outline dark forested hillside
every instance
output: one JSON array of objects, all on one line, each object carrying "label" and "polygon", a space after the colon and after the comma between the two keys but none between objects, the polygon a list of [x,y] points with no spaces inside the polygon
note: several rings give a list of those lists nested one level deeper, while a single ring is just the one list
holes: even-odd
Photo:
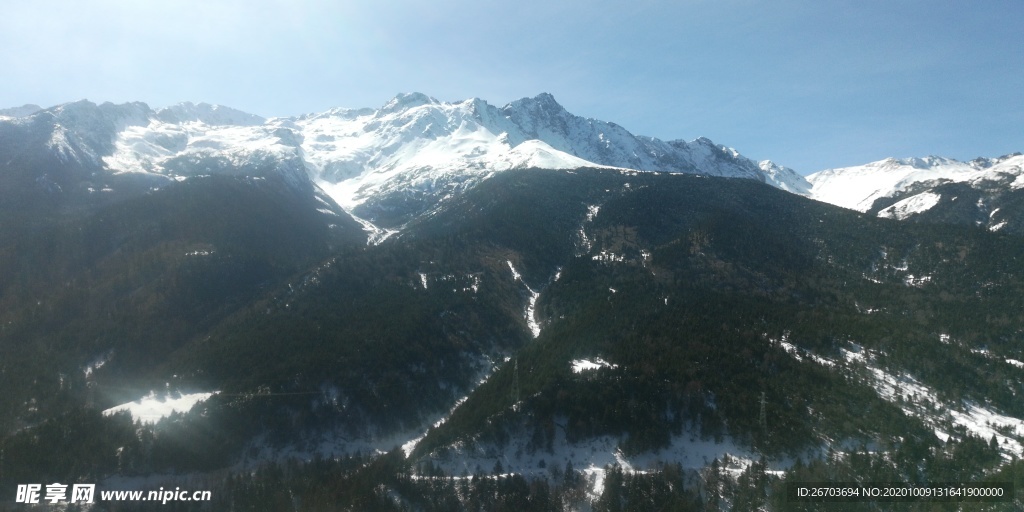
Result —
[{"label": "dark forested hillside", "polygon": [[[632,450],[660,448],[689,424],[714,433],[728,432],[771,453],[807,447],[810,439],[847,438],[890,443],[912,432],[929,434],[894,404],[880,400],[865,378],[826,365],[801,363],[780,345],[780,340],[832,359],[853,348],[878,353],[878,364],[893,373],[907,372],[936,390],[944,399],[992,403],[1005,412],[1019,415],[1019,370],[1003,360],[1020,357],[1020,298],[1022,277],[1012,260],[992,255],[1021,255],[1021,239],[966,229],[872,219],[740,181],[723,182],[693,177],[640,175],[616,178],[618,193],[608,195],[594,219],[584,227],[594,247],[564,263],[560,279],[544,289],[537,307],[546,329],[519,356],[519,383],[528,405],[514,413],[510,407],[511,369],[506,366],[460,408],[442,430],[451,431],[503,428],[495,417],[528,415],[520,422],[536,429],[563,420],[568,438],[626,434]],[[570,373],[570,360],[599,356],[615,365],[586,378]],[[758,412],[761,392],[767,397],[769,430],[761,429]]]},{"label": "dark forested hillside", "polygon": [[[0,422],[6,430],[34,423],[67,407],[94,399],[97,406],[114,403],[124,397],[115,391],[108,398],[102,390],[151,386],[168,376],[152,373],[166,357],[238,309],[344,246],[365,244],[365,234],[353,220],[316,211],[307,198],[272,180],[219,177],[207,177],[169,186],[150,193],[69,213],[51,212],[38,215],[6,215],[0,229],[0,351],[3,355],[3,414]],[[103,368],[87,377],[84,369],[101,361]]]},{"label": "dark forested hillside", "polygon": [[[906,481],[1014,476],[1024,432],[1008,422],[1023,417],[1024,326],[1024,238],[966,226],[881,219],[805,199],[749,180],[583,169],[575,171],[522,170],[500,173],[416,218],[378,245],[370,245],[354,219],[318,211],[292,189],[246,178],[201,178],[84,214],[4,223],[0,348],[3,352],[4,493],[17,481],[198,472],[235,503],[263,511],[253,492],[266,492],[264,505],[288,496],[299,509],[312,510],[336,500],[357,508],[448,510],[652,509],[790,509],[779,500],[786,478],[812,480],[833,475]],[[98,411],[151,392],[220,392],[187,412],[145,425]],[[67,425],[77,425],[96,450],[61,452]]]}]

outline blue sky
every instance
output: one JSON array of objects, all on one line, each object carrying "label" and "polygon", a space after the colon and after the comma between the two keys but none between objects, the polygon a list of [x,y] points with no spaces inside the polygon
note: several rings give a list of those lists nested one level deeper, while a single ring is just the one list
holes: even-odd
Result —
[{"label": "blue sky", "polygon": [[478,96],[496,105],[550,91],[572,113],[618,123],[634,133],[668,139],[708,137],[755,159],[770,159],[804,173],[886,158],[937,155],[966,159],[1024,150],[1024,0],[986,0],[981,2],[796,0],[542,1],[321,2],[180,0],[176,1],[57,1],[9,2],[0,21],[0,108],[32,103],[48,106],[84,98],[97,102],[144,101],[155,107],[186,101],[219,103],[265,116],[289,116],[336,107],[378,107],[399,92],[419,91],[448,102]]}]

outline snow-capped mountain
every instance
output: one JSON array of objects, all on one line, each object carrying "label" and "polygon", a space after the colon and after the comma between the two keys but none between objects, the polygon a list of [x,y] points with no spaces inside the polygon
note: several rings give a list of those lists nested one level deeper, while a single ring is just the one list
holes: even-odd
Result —
[{"label": "snow-capped mountain", "polygon": [[449,104],[417,93],[399,95],[378,110],[335,110],[290,121],[304,134],[303,150],[314,177],[340,203],[352,207],[396,193],[406,196],[427,193],[441,196],[474,183],[496,171],[517,168],[569,169],[583,167],[612,167],[649,171],[682,172],[755,179],[785,188],[782,184],[798,188],[803,179],[791,170],[779,167],[769,173],[736,151],[703,138],[691,142],[662,140],[636,136],[616,124],[576,116],[566,111],[549,93],[519,100],[499,108],[477,98]]},{"label": "snow-capped mountain", "polygon": [[604,164],[589,161],[553,147],[547,141],[528,136],[497,109],[478,98],[459,103],[444,103],[420,94],[404,94],[396,97],[379,109],[335,109],[324,113],[283,120],[271,120],[269,124],[282,123],[299,131],[303,139],[301,150],[309,166],[310,176],[340,204],[351,207],[397,197],[401,200],[426,198],[426,203],[477,183],[494,172],[515,168],[569,169]]},{"label": "snow-capped mountain", "polygon": [[259,175],[281,171],[294,184],[316,183],[347,209],[357,209],[367,218],[398,217],[423,211],[459,190],[464,190],[496,172],[516,168],[570,169],[584,167],[612,167],[648,171],[680,172],[753,179],[801,194],[810,186],[796,172],[767,161],[758,163],[707,139],[666,141],[634,135],[617,124],[576,116],[566,111],[549,93],[522,99],[499,108],[477,98],[449,104],[418,93],[398,95],[379,109],[338,109],[292,118],[264,118],[221,106],[186,103],[153,111],[143,103],[95,105],[84,100],[34,112],[25,107],[25,116],[0,118],[0,123],[35,130],[34,143],[47,136],[46,146],[65,163],[75,163],[116,175],[146,175],[171,180],[212,173]]},{"label": "snow-capped mountain", "polygon": [[[985,225],[994,230],[1018,224],[1000,204],[1024,187],[1021,154],[963,162],[939,157],[888,159],[860,166],[823,170],[806,178],[769,160],[754,162],[733,149],[705,139],[668,141],[634,135],[618,124],[572,115],[547,93],[497,107],[477,98],[451,103],[416,93],[398,95],[380,108],[338,109],[296,117],[267,119],[223,106],[186,103],[154,110],[142,103],[96,105],[84,100],[41,110],[32,105],[5,110],[0,118],[0,133],[15,164],[30,154],[39,168],[61,167],[62,172],[31,177],[44,189],[115,190],[109,180],[141,180],[148,186],[210,174],[280,177],[297,189],[309,192],[317,186],[344,208],[391,229],[500,171],[518,168],[565,169],[601,167],[747,178],[836,205],[880,216],[906,219],[932,210],[931,218],[951,209],[935,206],[957,201],[955,218],[931,219]],[[971,213],[963,209],[967,201],[975,205]]]},{"label": "snow-capped mountain", "polygon": [[812,198],[847,208],[891,218],[906,219],[927,214],[932,216],[945,214],[955,207],[958,219],[942,218],[947,221],[984,225],[993,230],[1002,229],[1015,220],[1006,217],[999,206],[1008,201],[1016,202],[1024,185],[1024,155],[1017,153],[996,158],[980,158],[966,162],[939,157],[899,159],[891,158],[859,166],[824,170],[808,176],[807,180],[812,186],[806,195]]}]

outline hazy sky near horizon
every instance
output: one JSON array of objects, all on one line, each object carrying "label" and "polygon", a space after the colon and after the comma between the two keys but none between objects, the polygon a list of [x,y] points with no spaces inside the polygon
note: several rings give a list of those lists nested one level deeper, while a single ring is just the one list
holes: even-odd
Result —
[{"label": "hazy sky near horizon", "polygon": [[771,159],[805,174],[826,168],[856,165],[884,158],[938,155],[962,159],[1024,151],[1024,0],[941,2],[922,0],[750,0],[606,1],[601,0],[376,2],[224,0],[130,1],[66,1],[9,2],[0,21],[0,108],[35,103],[45,107],[85,98],[97,102],[143,101],[156,108],[185,101],[218,103],[268,117],[296,115],[336,107],[379,107],[398,92],[421,92],[448,102],[478,97],[496,105],[548,91],[571,113],[617,123],[636,134],[687,141],[704,135],[753,159]]}]

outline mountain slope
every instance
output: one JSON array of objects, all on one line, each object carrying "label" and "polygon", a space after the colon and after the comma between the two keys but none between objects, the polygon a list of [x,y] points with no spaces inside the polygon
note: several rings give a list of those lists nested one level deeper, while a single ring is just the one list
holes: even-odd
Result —
[{"label": "mountain slope", "polygon": [[[1022,274],[1001,256],[1024,250],[1020,239],[972,229],[867,218],[854,212],[804,200],[746,181],[649,174],[628,175],[595,170],[591,175],[507,173],[490,180],[428,221],[463,217],[506,189],[570,191],[598,184],[598,192],[586,197],[573,257],[528,284],[539,295],[531,312],[541,332],[418,441],[405,447],[409,462],[426,474],[473,475],[508,472],[549,479],[553,468],[577,468],[596,490],[618,471],[636,476],[676,465],[702,472],[716,459],[736,474],[750,469],[763,456],[779,475],[793,459],[819,460],[836,451],[836,461],[866,449],[876,453],[873,463],[891,479],[954,477],[942,467],[982,475],[979,464],[995,467],[1022,453],[1020,337]],[[982,445],[985,463],[959,457],[960,450],[973,450]]]},{"label": "mountain slope", "polygon": [[[238,464],[244,479],[261,478],[249,468],[295,457],[312,460],[302,471],[350,454],[385,481],[412,473],[419,478],[510,471],[551,482],[579,472],[594,501],[602,497],[598,482],[660,474],[676,464],[695,479],[717,458],[738,474],[764,455],[777,473],[789,457],[823,460],[828,450],[852,454],[862,444],[878,454],[873,466],[900,474],[923,463],[941,464],[963,447],[980,449],[988,469],[1021,450],[1020,335],[1024,278],[1006,255],[1024,252],[1020,238],[981,230],[880,219],[795,196],[749,180],[601,169],[555,170],[524,169],[500,173],[410,222],[401,235],[369,246],[361,235],[335,247],[310,251],[295,224],[272,230],[285,238],[264,245],[245,235],[239,247],[259,256],[246,266],[223,256],[208,267],[190,267],[227,250],[235,229],[256,229],[245,214],[225,220],[215,254],[188,237],[183,263],[163,269],[153,284],[120,274],[116,252],[84,265],[103,275],[107,258],[114,284],[88,304],[96,310],[53,324],[22,299],[12,302],[22,318],[1,332],[6,348],[42,334],[73,357],[60,360],[63,375],[26,363],[23,375],[4,368],[9,398],[4,406],[27,427],[3,438],[9,479],[67,481],[89,466],[100,475],[215,471]],[[151,393],[216,393],[190,410],[145,427],[85,406],[87,383],[85,368],[90,368],[98,407],[108,408]],[[171,220],[188,210],[186,192],[207,182],[246,188],[250,178],[192,178],[154,193]],[[103,223],[144,218],[141,199],[104,209]],[[92,453],[60,450],[72,424],[98,448]],[[123,340],[100,368],[92,342],[102,332]],[[62,293],[64,274],[37,281],[46,306]],[[113,244],[132,254],[148,230],[128,229],[130,243]],[[10,349],[3,361],[31,361],[35,353]],[[259,227],[305,203],[257,217]],[[405,447],[373,462],[357,455]],[[95,288],[94,279],[73,287],[76,298]],[[283,182],[270,191],[303,198]],[[215,200],[198,217],[218,218]],[[139,325],[153,330],[124,331],[141,311]],[[172,235],[167,258],[180,251]],[[362,234],[353,220],[344,232]],[[410,486],[386,491],[406,496]],[[333,217],[312,209],[312,219]]]},{"label": "mountain slope", "polygon": [[261,295],[267,286],[274,286],[342,247],[366,245],[362,227],[335,206],[332,212],[276,180],[216,176],[172,184],[144,195],[70,214],[25,212],[20,215],[5,214],[0,225],[0,349],[5,364],[0,376],[4,387],[2,428],[31,424],[85,398],[87,383],[132,388],[145,385],[163,360],[183,345]]}]

